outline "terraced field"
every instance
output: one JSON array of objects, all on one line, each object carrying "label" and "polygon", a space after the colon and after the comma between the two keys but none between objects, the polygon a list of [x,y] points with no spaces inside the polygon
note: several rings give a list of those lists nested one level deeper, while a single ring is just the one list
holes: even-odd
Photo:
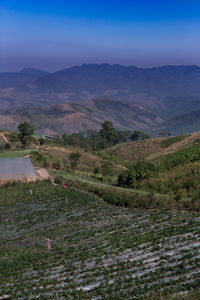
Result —
[{"label": "terraced field", "polygon": [[[200,286],[200,213],[192,213],[126,210],[108,205],[91,195],[67,188],[66,190],[61,186],[54,186],[47,182],[42,183],[1,187],[0,192],[1,221],[0,232],[0,295],[11,295],[13,299],[131,299],[159,299],[163,296],[180,294],[197,290]],[[52,239],[52,249],[48,252],[47,245],[47,238]],[[28,192],[31,188],[33,195]],[[66,205],[66,195],[68,200]]]}]

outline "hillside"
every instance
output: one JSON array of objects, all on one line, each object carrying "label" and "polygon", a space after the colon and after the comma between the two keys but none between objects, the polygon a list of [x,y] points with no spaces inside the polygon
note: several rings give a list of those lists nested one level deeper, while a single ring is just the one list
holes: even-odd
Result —
[{"label": "hillside", "polygon": [[[157,131],[164,131],[166,130],[171,132],[175,135],[194,132],[200,129],[200,113],[199,106],[200,102],[199,100],[197,104],[195,101],[196,105],[196,109],[192,111],[191,110],[191,109],[185,110],[187,113],[182,114],[169,119],[163,122],[156,130]],[[193,108],[194,109],[193,105],[191,103],[192,110]]]},{"label": "hillside", "polygon": [[114,123],[114,125],[117,129],[130,130],[135,130],[137,129],[143,131],[150,132],[152,127],[156,127],[164,120],[155,112],[142,106],[124,103],[107,98],[100,98],[77,104],[78,103],[54,105],[46,107],[34,108],[22,108],[14,110],[12,114],[7,112],[1,114],[0,122],[0,126],[6,129],[15,130],[20,122],[25,121],[31,122],[35,127],[36,133],[45,134],[61,133],[66,132],[66,133],[81,132],[87,131],[89,129],[99,130],[102,124],[105,120],[109,120]]},{"label": "hillside", "polygon": [[[77,115],[71,114],[69,121],[69,116],[60,120],[59,128],[64,129],[69,128],[68,132],[82,131],[86,129],[98,128],[100,122],[104,120],[103,116],[99,117],[99,112],[94,110],[89,108],[91,99],[96,99],[104,97],[116,100],[124,105],[122,109],[122,120],[120,120],[121,113],[117,107],[114,114],[108,106],[104,106],[104,114],[108,120],[114,121],[117,128],[130,129],[141,129],[146,130],[154,136],[159,134],[162,131],[170,131],[173,135],[193,132],[200,130],[199,118],[200,104],[200,67],[196,66],[167,66],[152,68],[138,68],[133,66],[129,67],[119,65],[99,64],[86,64],[69,68],[49,74],[42,71],[31,69],[26,69],[16,73],[0,73],[0,109],[3,120],[2,123],[7,128],[14,128],[16,118],[22,118],[14,111],[34,108],[41,121],[40,127],[47,133],[51,134],[59,131],[53,118],[49,121],[44,110],[48,110],[53,105],[58,105],[58,109],[55,107],[56,112],[59,108],[60,104],[70,105]],[[125,111],[126,106],[128,120],[123,116]],[[135,108],[135,115],[127,112]],[[155,114],[158,121],[151,121],[155,119]],[[41,115],[39,111],[42,105]]]},{"label": "hillside", "polygon": [[[112,155],[116,156],[116,161],[118,157],[121,160],[126,160],[132,162],[139,160],[139,159],[154,160],[175,152],[179,150],[183,149],[194,144],[195,141],[199,141],[200,137],[200,132],[196,132],[189,135],[181,137],[180,140],[177,140],[177,137],[171,137],[165,138],[167,137],[154,138],[136,142],[125,143],[119,144],[111,148],[106,150],[107,153],[112,156]],[[172,140],[171,145],[165,147],[165,142]]]}]

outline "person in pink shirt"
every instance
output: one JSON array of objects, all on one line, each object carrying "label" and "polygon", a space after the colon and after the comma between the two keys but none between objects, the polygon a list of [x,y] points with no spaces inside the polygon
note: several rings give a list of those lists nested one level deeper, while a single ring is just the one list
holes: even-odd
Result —
[{"label": "person in pink shirt", "polygon": [[47,241],[48,251],[52,250],[51,249],[51,241],[48,237]]}]

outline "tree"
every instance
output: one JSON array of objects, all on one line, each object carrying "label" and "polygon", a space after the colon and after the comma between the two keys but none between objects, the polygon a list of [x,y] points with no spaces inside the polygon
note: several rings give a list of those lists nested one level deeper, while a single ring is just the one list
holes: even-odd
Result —
[{"label": "tree", "polygon": [[136,131],[136,129],[131,136],[131,140],[134,141],[142,140],[147,139],[151,138],[150,137],[150,136],[140,131]]},{"label": "tree", "polygon": [[27,122],[22,122],[24,123],[20,123],[18,127],[20,134],[20,139],[23,145],[24,148],[28,143],[29,143],[31,139],[31,135],[33,135],[34,131],[34,126]]},{"label": "tree", "polygon": [[151,162],[145,161],[140,161],[135,164],[129,169],[121,172],[121,173],[118,177],[118,185],[120,186],[133,187],[137,187],[137,182],[140,181],[141,181],[154,175],[155,175],[156,171],[156,167]]},{"label": "tree", "polygon": [[125,131],[117,131],[117,141],[116,141],[117,143],[126,142],[131,139],[131,133],[132,135],[131,131],[127,130]]},{"label": "tree", "polygon": [[108,145],[109,144],[114,144],[116,142],[117,138],[117,132],[113,125],[113,123],[109,121],[104,121],[106,122],[102,123],[102,128],[99,132],[99,135],[105,139]]}]

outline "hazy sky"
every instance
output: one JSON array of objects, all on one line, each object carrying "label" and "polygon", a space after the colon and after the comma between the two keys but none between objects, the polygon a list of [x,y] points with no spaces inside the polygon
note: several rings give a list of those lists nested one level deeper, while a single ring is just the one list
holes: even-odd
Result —
[{"label": "hazy sky", "polygon": [[34,67],[46,70],[53,71],[77,64],[88,63],[117,63],[126,65],[147,66],[155,66],[169,64],[195,64],[200,65],[200,0],[112,0],[0,0],[0,71],[17,71],[25,67]]}]

